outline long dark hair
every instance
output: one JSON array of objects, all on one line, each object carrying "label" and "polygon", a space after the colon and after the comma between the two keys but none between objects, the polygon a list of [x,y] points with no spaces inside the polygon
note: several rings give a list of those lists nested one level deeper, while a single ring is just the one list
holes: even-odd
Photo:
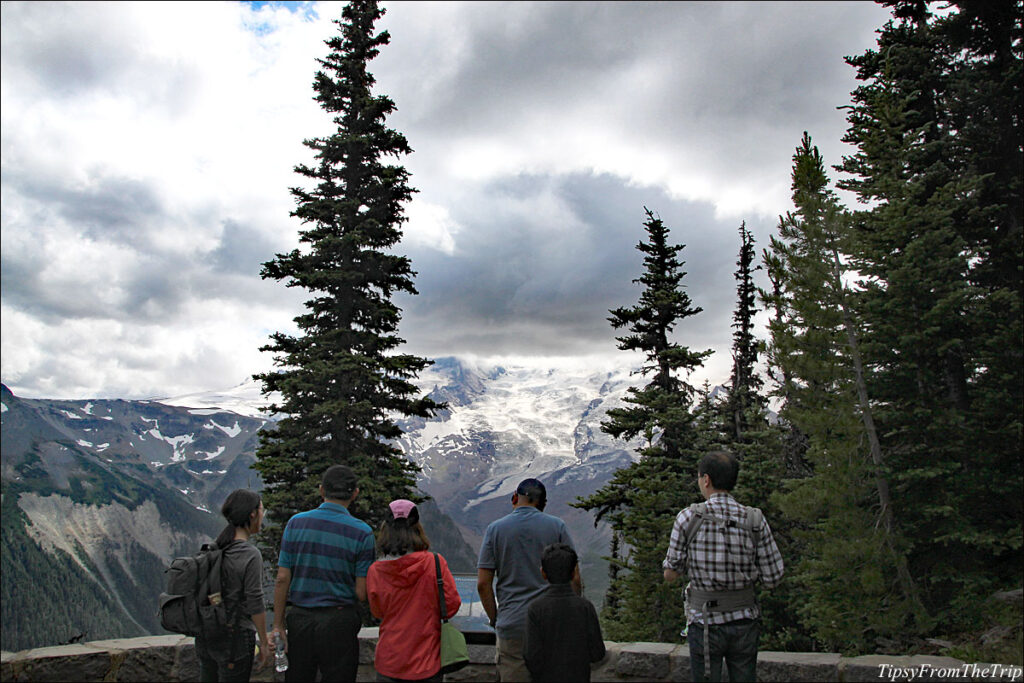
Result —
[{"label": "long dark hair", "polygon": [[239,527],[245,527],[250,524],[252,512],[261,506],[261,496],[256,492],[246,489],[237,489],[228,496],[221,508],[221,512],[228,524],[216,539],[216,544],[219,548],[223,548],[233,541],[235,536],[235,529]]},{"label": "long dark hair", "polygon": [[417,508],[413,507],[408,518],[391,518],[391,514],[380,526],[377,538],[377,545],[378,553],[382,555],[400,556],[412,552],[430,549],[430,542],[422,525],[419,520],[419,514]]}]

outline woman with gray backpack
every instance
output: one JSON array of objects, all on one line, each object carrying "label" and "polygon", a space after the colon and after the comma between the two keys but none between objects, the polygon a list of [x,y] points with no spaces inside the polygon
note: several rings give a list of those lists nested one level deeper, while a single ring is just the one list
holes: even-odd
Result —
[{"label": "woman with gray backpack", "polygon": [[195,637],[195,645],[200,664],[200,680],[204,682],[223,682],[248,681],[252,672],[254,647],[258,634],[260,655],[256,670],[261,670],[271,662],[273,654],[267,636],[265,607],[262,581],[263,577],[262,556],[259,550],[248,541],[251,535],[260,532],[264,514],[261,497],[251,490],[239,489],[229,494],[220,511],[228,523],[216,540],[216,548],[222,551],[220,584],[221,595],[211,594],[208,601],[213,605],[223,602],[227,626],[222,632],[200,634]]}]

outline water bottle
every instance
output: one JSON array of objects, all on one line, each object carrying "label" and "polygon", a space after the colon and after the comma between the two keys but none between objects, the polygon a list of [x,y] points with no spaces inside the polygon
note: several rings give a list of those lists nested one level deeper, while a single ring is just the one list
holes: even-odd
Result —
[{"label": "water bottle", "polygon": [[280,632],[275,632],[275,670],[278,672],[285,672],[288,668],[288,662],[283,639]]}]

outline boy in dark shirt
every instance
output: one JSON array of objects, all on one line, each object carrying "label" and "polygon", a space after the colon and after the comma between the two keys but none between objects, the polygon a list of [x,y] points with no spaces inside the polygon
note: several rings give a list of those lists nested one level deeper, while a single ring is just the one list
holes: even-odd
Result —
[{"label": "boy in dark shirt", "polygon": [[605,648],[596,610],[590,601],[574,593],[571,583],[579,574],[577,554],[569,545],[559,543],[547,546],[542,553],[542,572],[549,585],[545,592],[531,602],[528,608],[524,648],[524,658],[534,683],[547,682],[590,681],[590,664],[605,658]]}]

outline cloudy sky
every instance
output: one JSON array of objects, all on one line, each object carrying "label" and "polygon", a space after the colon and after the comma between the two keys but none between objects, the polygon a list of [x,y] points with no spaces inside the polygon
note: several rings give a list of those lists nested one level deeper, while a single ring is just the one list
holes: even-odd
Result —
[{"label": "cloudy sky", "polygon": [[[388,123],[406,134],[415,152],[404,160],[417,190],[400,250],[413,259],[420,296],[402,298],[404,350],[433,357],[452,355],[546,363],[619,361],[607,310],[636,302],[645,205],[658,213],[684,248],[687,293],[704,311],[677,328],[678,342],[717,353],[693,380],[727,380],[738,226],[745,220],[762,248],[788,202],[792,152],[806,129],[831,165],[851,150],[840,142],[854,73],[842,57],[868,49],[888,15],[884,8],[867,2],[465,3],[392,2],[381,24],[393,38],[370,69],[399,108]],[[295,331],[291,319],[302,311],[303,293],[259,278],[260,264],[298,244],[288,187],[298,183],[291,167],[311,159],[301,140],[331,132],[330,118],[313,103],[312,78],[342,8],[337,4],[3,2],[2,7],[2,254],[2,382],[27,397],[150,397],[226,388],[272,366],[270,356],[258,350],[272,331]]]}]

